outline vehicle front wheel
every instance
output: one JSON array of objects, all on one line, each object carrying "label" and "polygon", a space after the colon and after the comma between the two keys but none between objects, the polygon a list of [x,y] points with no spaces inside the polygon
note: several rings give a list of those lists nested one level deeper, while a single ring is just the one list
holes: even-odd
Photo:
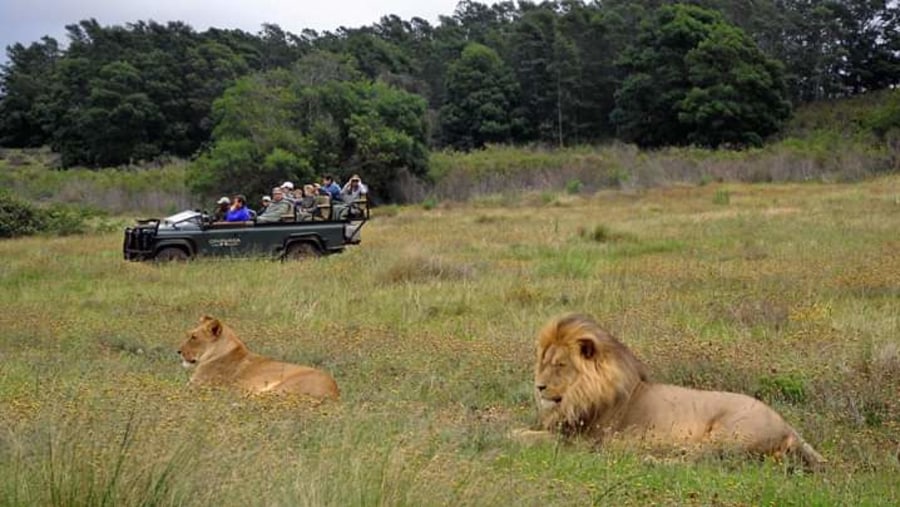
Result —
[{"label": "vehicle front wheel", "polygon": [[183,262],[189,259],[187,252],[181,248],[177,247],[165,247],[157,252],[154,259],[159,262]]},{"label": "vehicle front wheel", "polygon": [[298,260],[317,257],[321,255],[321,253],[317,247],[311,243],[302,241],[293,243],[287,247],[284,256],[284,260]]}]

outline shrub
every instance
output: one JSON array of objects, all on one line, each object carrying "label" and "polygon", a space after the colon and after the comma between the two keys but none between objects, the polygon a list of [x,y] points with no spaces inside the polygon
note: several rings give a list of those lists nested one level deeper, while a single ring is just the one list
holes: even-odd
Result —
[{"label": "shrub", "polygon": [[436,198],[432,196],[427,198],[422,202],[422,207],[426,210],[431,210],[435,208],[437,206],[438,202]]},{"label": "shrub", "polygon": [[53,204],[43,212],[41,233],[44,232],[62,235],[67,235],[82,234],[86,232],[86,227],[85,218],[91,214],[88,210],[82,210],[64,205],[60,204]]},{"label": "shrub", "polygon": [[44,225],[42,218],[38,210],[28,202],[19,199],[2,191],[0,194],[0,238],[10,238],[34,234],[43,229]]},{"label": "shrub", "polygon": [[86,218],[97,215],[96,211],[68,206],[63,204],[54,204],[46,208],[38,207],[5,192],[0,194],[0,238],[11,238],[30,235],[38,233],[47,233],[64,235],[79,234],[86,232]]},{"label": "shrub", "polygon": [[760,378],[758,382],[758,387],[755,392],[756,397],[770,402],[776,400],[782,400],[789,403],[802,403],[806,401],[807,395],[806,381],[798,376],[794,375],[768,375]]},{"label": "shrub", "polygon": [[572,195],[577,194],[581,192],[584,186],[578,178],[567,181],[565,189],[567,193]]}]

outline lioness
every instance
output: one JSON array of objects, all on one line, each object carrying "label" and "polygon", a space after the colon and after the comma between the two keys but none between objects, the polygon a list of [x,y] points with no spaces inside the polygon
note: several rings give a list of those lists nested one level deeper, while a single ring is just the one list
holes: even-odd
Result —
[{"label": "lioness", "polygon": [[516,436],[529,441],[558,431],[565,435],[582,434],[599,441],[609,436],[641,439],[650,443],[667,444],[697,444],[701,446],[736,447],[753,453],[780,456],[789,453],[796,453],[813,469],[826,462],[779,414],[762,402],[746,395],[726,392],[704,391],[650,382],[643,365],[626,346],[602,330],[591,317],[572,314],[551,320],[538,335],[534,382],[535,395],[539,410],[540,431],[519,431]]},{"label": "lioness", "polygon": [[329,374],[319,369],[277,361],[251,352],[229,327],[212,317],[202,316],[199,326],[189,332],[187,337],[178,350],[183,366],[194,369],[190,382],[197,385],[209,384],[235,386],[251,393],[294,393],[320,398],[338,399],[339,392],[336,382]]}]

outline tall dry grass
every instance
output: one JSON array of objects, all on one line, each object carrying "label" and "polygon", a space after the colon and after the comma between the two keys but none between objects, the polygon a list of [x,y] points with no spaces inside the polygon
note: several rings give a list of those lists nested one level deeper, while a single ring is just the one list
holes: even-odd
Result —
[{"label": "tall dry grass", "polygon": [[62,170],[54,168],[55,155],[44,149],[8,150],[0,149],[0,187],[24,199],[38,203],[70,204],[114,214],[132,213],[147,214],[173,213],[199,204],[190,194],[185,183],[187,162],[175,160],[141,166],[97,169],[73,168]]},{"label": "tall dry grass", "polygon": [[[362,244],[339,255],[296,264],[255,260],[203,261],[167,266],[122,261],[119,234],[64,238],[30,238],[0,243],[0,503],[14,505],[475,505],[700,504],[891,505],[899,502],[897,446],[900,423],[897,290],[900,285],[898,246],[900,178],[888,177],[855,184],[722,184],[586,194],[520,194],[514,208],[504,199],[442,204],[430,209],[393,206],[366,225]],[[698,455],[617,445],[597,449],[580,442],[523,447],[507,438],[508,431],[534,422],[530,383],[535,332],[550,317],[569,310],[591,313],[646,361],[655,380],[756,394],[774,406],[832,463],[824,473],[809,476],[778,463],[733,456]],[[190,389],[174,349],[203,313],[223,318],[257,352],[330,370],[342,388],[342,401],[318,405],[291,398],[249,398],[220,389]]]},{"label": "tall dry grass", "polygon": [[898,153],[888,144],[877,144],[826,132],[802,139],[790,138],[761,148],[738,151],[689,148],[667,148],[655,151],[640,151],[635,146],[616,143],[597,147],[577,147],[565,149],[519,148],[504,146],[490,146],[484,150],[468,153],[440,152],[432,154],[430,174],[434,182],[433,195],[438,199],[464,201],[478,196],[494,194],[516,194],[522,191],[548,190],[558,192],[568,188],[589,193],[602,189],[641,189],[680,184],[704,184],[712,182],[811,182],[857,181],[899,168],[895,163]]}]

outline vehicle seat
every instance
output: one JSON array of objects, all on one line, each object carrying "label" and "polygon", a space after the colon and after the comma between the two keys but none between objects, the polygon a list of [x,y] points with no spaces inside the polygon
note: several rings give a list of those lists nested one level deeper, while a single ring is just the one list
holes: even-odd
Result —
[{"label": "vehicle seat", "polygon": [[293,222],[296,220],[295,211],[295,206],[292,204],[290,204],[290,208],[289,212],[286,213],[281,216],[281,221],[284,222]]},{"label": "vehicle seat", "polygon": [[330,196],[326,195],[317,195],[316,198],[316,203],[318,210],[315,216],[316,218],[321,220],[325,220],[330,218],[331,210],[331,200]]},{"label": "vehicle seat", "polygon": [[349,212],[349,206],[345,204],[341,203],[334,203],[331,208],[331,220],[346,220],[348,216]]}]

